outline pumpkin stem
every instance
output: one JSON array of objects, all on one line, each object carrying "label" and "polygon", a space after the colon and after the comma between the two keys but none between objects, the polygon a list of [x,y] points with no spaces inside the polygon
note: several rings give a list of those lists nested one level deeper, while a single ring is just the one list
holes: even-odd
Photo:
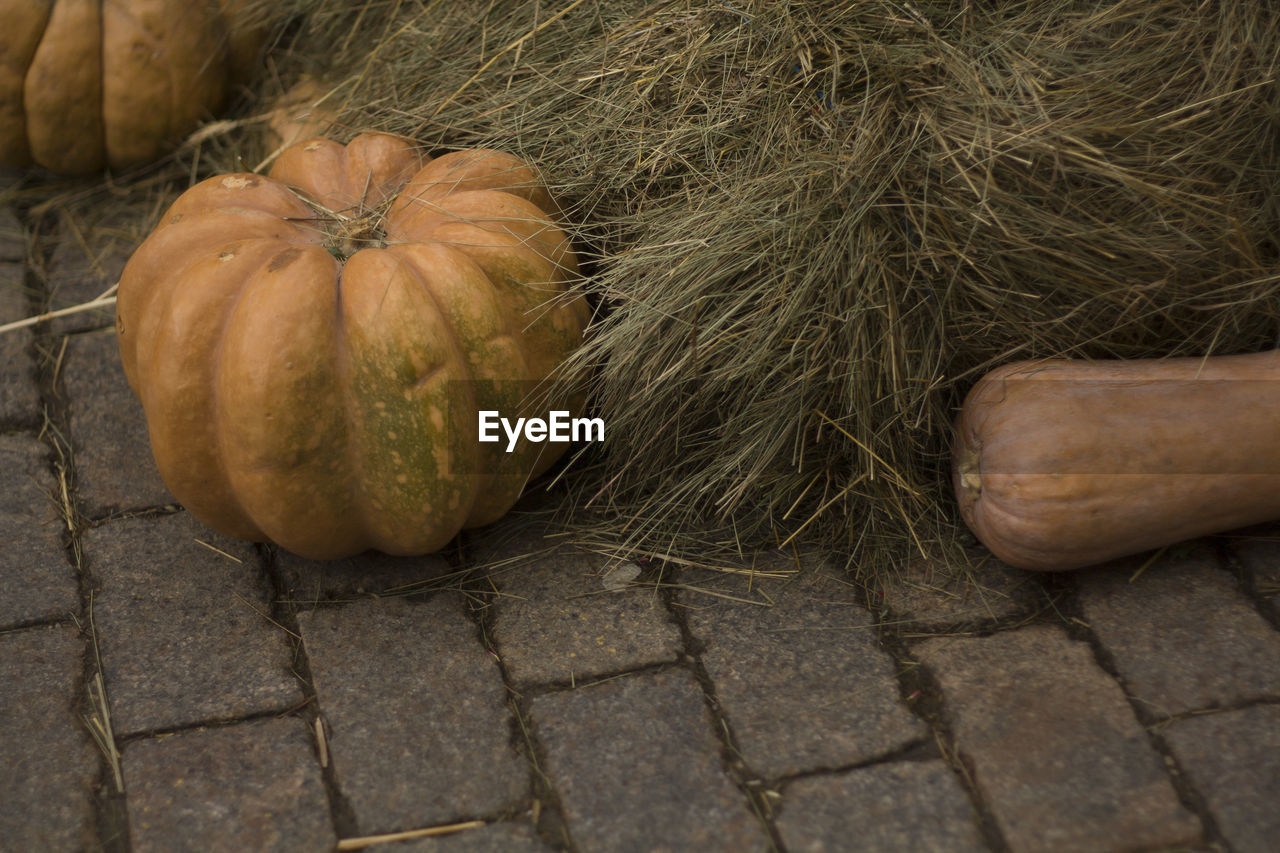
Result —
[{"label": "pumpkin stem", "polygon": [[297,196],[317,213],[315,220],[324,235],[322,244],[331,255],[343,262],[360,250],[367,248],[384,248],[387,244],[384,226],[387,212],[391,205],[390,199],[380,205],[367,207],[362,204],[357,208],[335,211],[321,205],[295,189]]},{"label": "pumpkin stem", "polygon": [[386,247],[385,234],[382,227],[383,217],[381,211],[369,211],[350,218],[334,217],[329,231],[330,237],[325,244],[330,253],[343,262],[361,249]]}]

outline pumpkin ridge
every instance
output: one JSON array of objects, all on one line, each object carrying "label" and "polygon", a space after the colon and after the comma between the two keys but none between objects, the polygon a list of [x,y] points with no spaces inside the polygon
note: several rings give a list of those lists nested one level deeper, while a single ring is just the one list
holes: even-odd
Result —
[{"label": "pumpkin ridge", "polygon": [[[392,553],[419,553],[441,547],[456,533],[474,496],[473,482],[463,479],[451,464],[461,446],[465,425],[454,421],[461,410],[450,411],[449,394],[467,383],[452,383],[450,377],[466,378],[468,365],[448,316],[416,270],[396,252],[372,248],[353,255],[344,270],[342,295],[351,297],[343,307],[343,344],[347,349],[348,381],[345,414],[353,428],[351,447],[358,457],[359,471],[353,493],[368,522],[364,527],[368,545]],[[416,345],[416,354],[399,361],[408,334]],[[401,434],[415,438],[409,445],[395,443]],[[429,359],[423,366],[414,365],[415,358]],[[383,315],[384,301],[392,307]],[[440,382],[449,383],[442,393]]]},{"label": "pumpkin ridge", "polygon": [[343,304],[344,298],[343,278],[346,272],[345,261],[338,260],[334,283],[334,352],[335,374],[340,392],[339,396],[342,401],[343,419],[347,436],[342,452],[347,473],[348,485],[353,497],[352,505],[359,519],[358,527],[362,534],[361,548],[370,547],[367,534],[370,522],[368,501],[363,494],[363,487],[365,468],[363,456],[357,438],[359,422],[355,412],[356,396],[353,392],[354,378],[353,360]]},{"label": "pumpkin ridge", "polygon": [[[374,533],[374,499],[365,484],[371,479],[364,449],[358,437],[363,425],[358,413],[360,409],[359,397],[354,391],[356,373],[349,333],[349,325],[343,305],[347,264],[358,253],[353,253],[344,260],[335,256],[338,270],[335,282],[335,364],[348,439],[344,444],[343,455],[347,462],[348,483],[353,499],[352,505],[359,519],[359,549],[387,548]],[[447,368],[447,364],[441,364],[416,380],[415,384],[420,385]],[[372,248],[364,251],[378,251]]]},{"label": "pumpkin ridge", "polygon": [[26,167],[31,161],[24,97],[26,78],[32,60],[43,38],[52,6],[25,0],[16,3],[4,2],[0,14],[10,28],[8,37],[10,41],[8,63],[0,63],[0,161],[18,167]]},{"label": "pumpkin ridge", "polygon": [[[144,44],[153,53],[157,51],[157,39],[132,6],[103,0],[99,40],[102,45],[101,56],[103,84],[101,94],[103,121],[102,148],[106,162],[113,167],[153,158],[160,140],[169,139],[173,129],[177,97],[173,76],[173,63],[162,63],[161,74],[143,74],[140,69],[130,68],[134,44]],[[118,127],[115,118],[115,108],[137,97],[139,87],[146,89],[153,87],[147,99],[155,104],[155,108],[147,111],[143,116],[127,115],[125,128]],[[141,155],[137,150],[126,153],[128,145],[149,149]],[[126,90],[120,94],[113,91],[118,83]],[[129,71],[138,72],[135,78]]]},{"label": "pumpkin ridge", "polygon": [[[483,270],[510,314],[509,332],[518,340],[530,333],[545,343],[525,351],[538,362],[528,362],[527,371],[542,376],[560,360],[550,354],[570,350],[581,344],[581,329],[587,319],[585,304],[579,297],[557,306],[552,304],[578,270],[570,241],[551,214],[522,195],[493,187],[480,187],[439,196],[429,195],[415,200],[416,206],[398,204],[389,217],[388,231],[401,231],[417,239],[439,242],[465,254]],[[564,322],[575,326],[578,330],[571,340],[562,338]],[[504,216],[491,215],[495,206]],[[456,182],[465,187],[465,179]]]},{"label": "pumpkin ridge", "polygon": [[[475,393],[474,374],[456,328],[448,312],[428,283],[427,277],[414,261],[411,253],[389,250],[388,254],[396,258],[398,265],[407,269],[436,310],[449,334],[450,344],[455,355],[466,371],[466,381],[455,383],[453,387],[464,389],[467,396],[466,406],[468,411],[478,409]],[[472,488],[466,491],[466,511],[459,514],[463,519],[467,519],[480,498],[481,492],[487,490],[489,478],[480,474],[480,446],[477,441],[472,447],[469,469],[476,480]],[[422,384],[426,377],[420,377],[415,384]],[[443,364],[436,372],[444,368]]]},{"label": "pumpkin ridge", "polygon": [[[155,309],[166,305],[175,291],[180,289],[183,274],[205,256],[200,252],[177,252],[177,245],[152,244],[147,249],[159,253],[161,260],[177,255],[177,263],[171,265],[165,264],[160,283],[152,282],[146,289],[143,295],[145,301],[124,312],[133,315],[130,322],[137,322],[136,316],[150,316]],[[238,239],[222,231],[225,242],[207,245],[210,252],[225,252],[232,247],[251,247],[259,244],[280,243],[287,247],[299,246],[286,238],[270,235],[251,236]],[[138,372],[138,364],[143,363],[138,351],[136,332],[126,340],[127,351],[121,350],[127,375]],[[141,400],[147,381],[139,375],[130,379]],[[152,363],[156,356],[155,348],[159,344],[155,342],[147,363]],[[168,234],[176,243],[180,243],[183,233]],[[141,247],[134,257],[150,260]],[[117,310],[117,329],[123,321],[123,313]],[[185,220],[183,225],[203,224],[198,220]],[[122,273],[122,280],[132,280],[131,276]]]},{"label": "pumpkin ridge", "polygon": [[218,348],[218,440],[231,481],[254,523],[272,540],[302,556],[319,558],[345,552],[364,536],[356,520],[349,471],[333,464],[332,449],[348,441],[349,427],[339,409],[332,287],[338,265],[319,245],[302,246],[303,255],[283,271],[270,271],[265,264],[258,265],[246,280]]},{"label": "pumpkin ridge", "polygon": [[[469,380],[466,384],[468,411],[477,413],[481,409],[495,409],[508,415],[521,408],[522,400],[512,398],[502,383],[518,382],[530,376],[530,355],[522,343],[525,339],[514,330],[512,306],[503,289],[486,269],[467,253],[449,244],[435,242],[433,250],[429,250],[410,244],[396,251],[411,265],[451,329],[463,355],[483,353],[517,360],[509,365],[516,376],[497,377],[485,375],[477,369],[491,361],[482,357],[478,364],[466,360]],[[427,251],[439,251],[452,263],[466,269],[488,288],[484,299],[473,298],[472,302],[483,302],[486,306],[485,317],[499,316],[500,328],[492,334],[464,337],[454,313],[459,309],[446,307],[430,283],[432,279],[425,266],[427,259],[420,256]],[[498,444],[487,448],[477,440],[472,444],[471,462],[467,470],[475,485],[473,497],[463,527],[472,527],[492,521],[493,507],[505,504],[511,486],[501,478],[501,468],[515,466],[518,454],[508,454]],[[511,342],[507,348],[497,346],[503,342]]]},{"label": "pumpkin ridge", "polygon": [[[259,539],[264,533],[245,507],[232,483],[221,442],[221,432],[215,426],[212,431],[218,444],[217,449],[212,455],[214,466],[212,473],[219,481],[212,487],[218,494],[218,503],[223,515],[235,517],[223,523],[236,525],[238,535]],[[208,410],[213,413],[218,412],[220,395],[218,377],[221,363],[221,353],[227,334],[227,330],[246,291],[243,281],[231,284],[233,294],[224,306],[213,336],[215,343],[213,355],[209,362],[213,366],[205,378],[204,392],[208,399]],[[172,310],[171,305],[176,294],[184,289],[178,286],[167,287],[161,297],[166,301],[159,305],[153,304],[147,312],[158,311],[161,317],[170,317]],[[184,274],[202,259],[194,257],[173,279],[179,281],[183,280]],[[155,334],[153,338],[153,350],[160,351],[165,341],[164,334]],[[228,246],[243,246],[247,242],[260,243],[265,241],[234,241],[219,248],[224,253]],[[150,374],[141,387],[151,388],[154,374]],[[269,254],[270,246],[259,246],[263,255]],[[152,364],[158,363],[153,352]],[[240,253],[246,254],[250,251],[242,248]],[[145,412],[148,400],[143,398]]]},{"label": "pumpkin ridge", "polygon": [[[440,201],[439,207],[451,214],[449,222],[436,222],[429,231],[435,231],[450,224],[465,224],[492,235],[504,235],[512,239],[519,248],[529,251],[548,262],[557,270],[568,269],[562,262],[571,252],[568,236],[548,214],[523,197],[502,190],[475,190],[456,193]],[[457,208],[465,208],[482,199],[491,203],[482,206],[487,207],[494,203],[505,206],[507,215],[480,217],[459,212]],[[504,247],[503,243],[497,243],[494,248]],[[490,223],[498,228],[484,227]]]},{"label": "pumpkin ridge", "polygon": [[[227,307],[219,327],[212,353],[212,361],[217,367],[212,371],[211,384],[208,390],[212,411],[217,412],[221,409],[221,384],[218,376],[224,363],[223,354],[226,348],[230,326],[249,290],[248,284],[254,278],[251,272],[246,280],[240,283],[233,298]],[[219,447],[217,452],[218,470],[234,503],[235,510],[259,531],[259,536],[265,537],[265,533],[242,500],[231,476],[227,460],[226,445],[227,440],[224,429],[215,430]]]},{"label": "pumpkin ridge", "polygon": [[267,176],[293,191],[312,209],[334,216],[351,211],[383,209],[390,206],[409,179],[408,171],[422,160],[422,155],[404,139],[388,134],[360,134],[345,146],[328,139],[315,138],[292,145],[278,157]]},{"label": "pumpkin ridge", "polygon": [[481,149],[464,149],[445,154],[423,165],[408,183],[405,194],[409,200],[437,200],[459,191],[493,190],[507,192],[526,199],[551,216],[559,212],[541,176],[533,166],[515,155],[495,149]]},{"label": "pumpkin ridge", "polygon": [[199,213],[214,213],[226,211],[255,211],[267,213],[291,224],[308,221],[314,209],[292,189],[267,177],[251,173],[243,172],[219,175],[204,180],[187,190],[169,207],[163,225],[176,216],[182,217]]},{"label": "pumpkin ridge", "polygon": [[252,240],[287,240],[298,232],[287,222],[282,223],[279,214],[260,208],[236,208],[230,216],[224,211],[212,206],[197,206],[210,191],[209,182],[203,182],[187,191],[172,204],[157,226],[129,260],[122,272],[117,305],[117,327],[125,332],[120,337],[122,362],[131,386],[141,395],[141,384],[136,373],[139,359],[134,328],[123,329],[125,321],[131,327],[149,314],[160,281],[181,281],[181,272],[205,252]]},{"label": "pumpkin ridge", "polygon": [[[28,147],[34,160],[54,171],[85,173],[99,170],[105,161],[101,96],[103,75],[101,35],[101,7],[96,3],[73,3],[61,0],[53,4],[45,28],[24,79],[23,104],[27,114]],[[93,59],[69,65],[61,61],[64,51],[84,57],[92,55]],[[92,33],[86,33],[87,27],[76,26],[91,17],[97,21]]]},{"label": "pumpkin ridge", "polygon": [[[162,319],[169,315],[169,305],[177,292],[182,289],[181,283],[186,272],[206,258],[198,252],[180,256],[177,264],[165,270],[166,275],[147,289],[147,295],[151,297],[139,308],[138,313],[148,316],[158,315]],[[151,343],[151,350],[145,362],[140,358],[137,346],[138,333],[141,327],[133,330],[130,339],[132,354],[129,359],[138,373],[139,397],[145,406],[146,398],[142,390],[150,384],[150,365],[157,363],[157,353],[161,345],[159,336],[153,336]],[[224,251],[230,246],[243,245],[244,241],[233,240],[219,248]],[[146,364],[145,377],[139,369],[140,364]],[[117,318],[117,330],[122,325],[122,318]]]}]

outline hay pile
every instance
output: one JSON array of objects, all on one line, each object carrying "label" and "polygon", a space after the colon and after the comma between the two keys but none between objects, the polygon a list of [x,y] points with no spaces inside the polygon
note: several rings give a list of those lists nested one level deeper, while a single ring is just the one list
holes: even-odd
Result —
[{"label": "hay pile", "polygon": [[608,443],[573,480],[577,497],[638,547],[659,550],[803,539],[880,562],[947,538],[954,525],[945,472],[951,419],[962,393],[981,371],[1009,359],[1061,355],[1094,357],[1221,353],[1275,346],[1280,325],[1280,6],[1255,0],[1216,2],[806,2],[683,0],[679,2],[387,2],[311,4],[288,54],[309,72],[327,75],[347,126],[408,134],[435,148],[478,145],[504,148],[542,163],[578,230],[601,308],[588,345],[567,368],[570,379],[589,379]]}]

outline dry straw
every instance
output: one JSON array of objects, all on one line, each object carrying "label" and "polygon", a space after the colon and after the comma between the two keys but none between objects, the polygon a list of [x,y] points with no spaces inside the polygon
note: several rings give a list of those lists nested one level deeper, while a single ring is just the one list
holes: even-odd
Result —
[{"label": "dry straw", "polygon": [[408,2],[389,0],[349,8],[312,3],[292,49],[331,81],[347,126],[405,133],[433,148],[479,145],[503,148],[540,163],[577,228],[600,309],[589,343],[567,367],[568,378],[590,382],[608,442],[569,479],[578,512],[633,546],[668,554],[782,541],[819,543],[871,570],[954,540],[955,524],[946,471],[951,418],[962,394],[980,372],[1008,359],[1039,356],[1123,357],[1239,351],[1275,346],[1280,325],[1280,4],[1255,0],[1211,2],[882,2],[878,0],[614,2]]}]

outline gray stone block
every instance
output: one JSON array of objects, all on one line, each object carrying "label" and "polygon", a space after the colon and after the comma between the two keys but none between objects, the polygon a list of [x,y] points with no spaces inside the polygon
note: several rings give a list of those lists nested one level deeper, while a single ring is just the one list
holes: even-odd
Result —
[{"label": "gray stone block", "polygon": [[151,453],[142,407],[127,384],[120,362],[114,332],[75,336],[69,341],[62,367],[62,374],[70,404],[71,432],[78,480],[77,491],[85,514],[92,518],[99,518],[112,511],[170,505],[174,500],[160,478]]},{"label": "gray stone block", "polygon": [[1085,573],[1080,578],[1080,595],[1085,619],[1111,657],[1129,695],[1158,718],[1265,697],[1280,699],[1280,632],[1266,622],[1207,548],[1197,547],[1184,555],[1160,560],[1132,581],[1127,566]]},{"label": "gray stone block", "polygon": [[[856,601],[852,586],[840,572],[817,565],[806,565],[802,572],[784,581],[706,571],[682,573],[680,599],[692,634],[705,645],[701,657],[742,756],[754,771],[768,779],[820,769],[833,769],[870,760],[928,736],[928,728],[901,703],[893,659],[879,646],[872,615]],[[763,555],[754,566],[758,572],[795,567],[789,555]],[[770,607],[737,602],[752,593],[773,602]],[[724,597],[694,593],[689,588],[721,593]]]},{"label": "gray stone block", "polygon": [[133,742],[124,749],[122,761],[133,850],[139,853],[274,851],[314,851],[331,850],[336,841],[321,772],[306,724],[297,718],[286,717],[191,731]]},{"label": "gray stone block", "polygon": [[1072,640],[1054,626],[1035,625],[982,638],[932,639],[919,644],[915,652],[941,686],[959,754],[972,766],[973,778],[1013,853],[1093,853],[1197,844],[1201,840],[1199,819],[1182,807],[1158,753],[1152,747],[1119,686],[1098,667],[1087,644]]},{"label": "gray stone block", "polygon": [[77,581],[61,543],[66,525],[55,503],[59,493],[58,485],[50,471],[47,447],[35,439],[20,435],[0,435],[0,471],[4,472],[5,487],[0,488],[0,588],[0,628],[64,616],[77,610],[80,602]]},{"label": "gray stone block", "polygon": [[5,769],[0,775],[0,849],[16,851],[78,851],[97,847],[93,839],[91,794],[99,772],[98,755],[77,713],[85,643],[70,626],[51,626],[0,634],[0,765]]},{"label": "gray stone block", "polygon": [[1189,717],[1171,723],[1160,731],[1193,786],[1205,799],[1216,824],[1236,853],[1270,853],[1276,849],[1280,833],[1280,705],[1256,705],[1245,709]]},{"label": "gray stone block", "polygon": [[[109,523],[84,533],[83,549],[90,571],[101,587],[94,596],[93,611],[117,735],[184,726],[287,708],[301,701],[300,685],[291,670],[292,642],[287,632],[267,620],[270,606],[267,585],[252,546],[211,533],[185,513],[156,518],[138,518]],[[213,545],[224,554],[200,544],[197,540]]]},{"label": "gray stone block", "polygon": [[512,747],[512,717],[498,666],[480,642],[461,595],[441,592],[425,602],[398,598],[360,600],[337,608],[322,608],[298,614],[321,712],[329,727],[328,744],[334,772],[343,795],[351,804],[362,835],[400,831],[515,810],[525,805],[530,793],[530,769]]},{"label": "gray stone block", "polygon": [[608,572],[613,565],[607,557],[585,551],[556,539],[544,538],[545,527],[536,524],[508,533],[500,525],[483,532],[488,541],[473,546],[499,593],[493,605],[493,638],[515,685],[588,680],[596,676],[675,659],[680,649],[680,633],[653,587],[612,586]]},{"label": "gray stone block", "polygon": [[868,853],[896,853],[902,851],[957,853],[986,850],[972,806],[956,774],[941,760],[873,765],[837,774],[824,774],[795,780],[785,787],[776,824],[790,853],[823,853],[827,851],[864,851]]},{"label": "gray stone block", "polygon": [[301,609],[323,602],[331,602],[370,596],[394,595],[420,591],[434,583],[447,583],[454,571],[445,558],[437,554],[411,557],[398,557],[372,552],[341,560],[309,560],[280,549],[277,553],[277,565],[284,584],[286,597],[290,603]]},{"label": "gray stone block", "polygon": [[[40,238],[50,255],[46,270],[47,310],[56,310],[83,304],[99,296],[117,282],[128,259],[145,235],[147,224],[153,214],[160,214],[152,200],[142,199],[136,202],[87,208],[63,209],[55,229]],[[109,307],[68,315],[51,321],[51,329],[55,335],[114,326],[114,308]]]},{"label": "gray stone block", "polygon": [[[5,206],[0,208],[0,261],[22,261],[26,258],[27,250],[27,239],[24,228],[11,207]],[[0,187],[4,182],[4,173],[0,172]]]},{"label": "gray stone block", "polygon": [[42,407],[35,378],[35,367],[29,352],[32,339],[28,330],[22,329],[0,335],[0,429],[34,429],[40,425],[42,417]]},{"label": "gray stone block", "polygon": [[1280,524],[1250,529],[1244,534],[1232,538],[1230,547],[1250,578],[1252,585],[1268,604],[1275,624],[1280,624]]},{"label": "gray stone block", "polygon": [[[28,328],[0,334],[0,428],[31,428],[39,426],[41,419],[41,404],[36,379],[32,350],[33,340],[32,331]],[[24,284],[25,267],[20,263],[0,261],[0,325],[26,318],[31,312]]]},{"label": "gray stone block", "polygon": [[685,670],[674,669],[619,677],[595,685],[534,697],[531,712],[538,736],[547,753],[545,767],[561,797],[571,837],[582,853],[667,850],[761,852],[770,846],[766,832],[747,807],[746,799],[723,772],[711,721],[696,680]]},{"label": "gray stone block", "polygon": [[888,619],[895,631],[905,636],[940,633],[954,634],[993,623],[1010,623],[1027,617],[1046,604],[1046,596],[1036,573],[1015,569],[988,554],[981,566],[969,576],[938,561],[915,556],[896,572],[883,574],[872,580],[877,601],[888,609]]}]

